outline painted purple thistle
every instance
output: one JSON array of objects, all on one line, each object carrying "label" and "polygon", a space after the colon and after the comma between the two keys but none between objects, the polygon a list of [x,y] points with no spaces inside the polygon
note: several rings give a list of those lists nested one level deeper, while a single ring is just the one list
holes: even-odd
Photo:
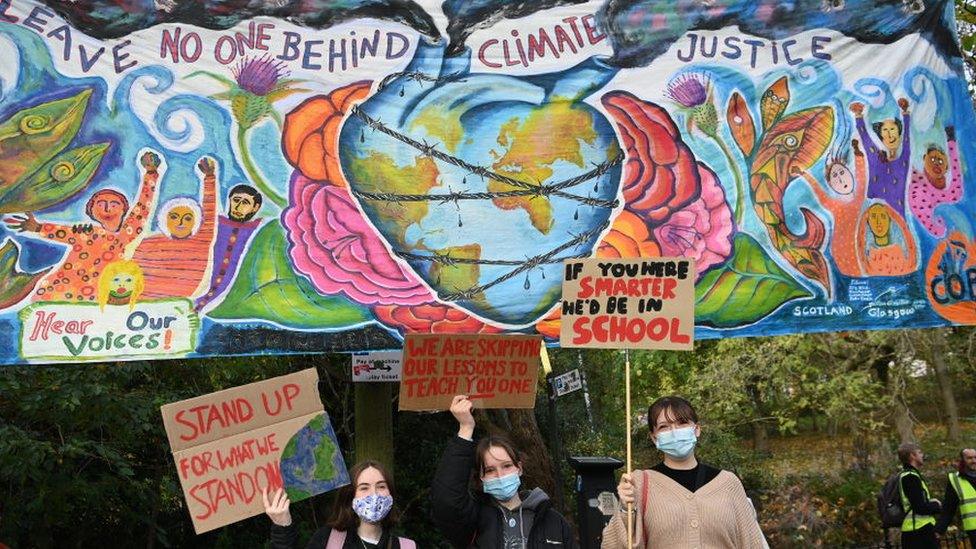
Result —
[{"label": "painted purple thistle", "polygon": [[671,100],[685,108],[692,109],[705,104],[708,99],[708,93],[709,81],[705,76],[694,73],[686,73],[670,81],[667,90],[667,94]]},{"label": "painted purple thistle", "polygon": [[266,96],[277,88],[281,79],[287,75],[284,63],[277,61],[266,55],[260,58],[251,58],[242,60],[239,65],[233,68],[233,74],[238,85],[241,89],[258,96]]}]

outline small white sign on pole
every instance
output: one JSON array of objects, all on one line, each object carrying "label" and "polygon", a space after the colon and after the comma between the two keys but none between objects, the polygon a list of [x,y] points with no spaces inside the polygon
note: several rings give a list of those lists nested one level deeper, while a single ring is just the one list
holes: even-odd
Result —
[{"label": "small white sign on pole", "polygon": [[399,382],[401,378],[402,366],[402,351],[380,351],[376,352],[354,353],[352,357],[352,382]]},{"label": "small white sign on pole", "polygon": [[554,389],[557,397],[560,397],[578,390],[582,389],[582,381],[579,369],[574,369],[570,371],[559,375],[553,378]]}]

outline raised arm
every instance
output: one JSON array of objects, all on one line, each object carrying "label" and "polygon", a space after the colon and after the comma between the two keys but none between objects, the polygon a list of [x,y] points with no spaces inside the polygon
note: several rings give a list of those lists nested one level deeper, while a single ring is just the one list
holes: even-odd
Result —
[{"label": "raised arm", "polygon": [[856,126],[859,135],[866,152],[874,152],[877,148],[876,144],[867,127],[864,118],[864,104],[857,102],[850,104],[850,109],[855,116]]},{"label": "raised arm", "polygon": [[216,226],[216,219],[218,214],[217,203],[217,190],[218,185],[216,172],[217,168],[216,163],[212,158],[204,157],[199,160],[197,166],[203,176],[202,185],[202,200],[201,207],[203,219],[197,235],[207,239],[211,239]]},{"label": "raised arm", "polygon": [[866,196],[866,191],[868,183],[867,161],[865,156],[859,145],[859,140],[853,139],[852,146],[854,155],[855,169],[855,187],[854,191],[855,195],[855,199],[863,200]]},{"label": "raised arm", "polygon": [[132,239],[136,238],[149,220],[155,209],[155,204],[159,189],[158,186],[159,174],[158,170],[162,160],[155,152],[145,152],[140,159],[144,173],[139,193],[134,204],[126,216],[120,228],[120,233]]},{"label": "raised arm", "polygon": [[830,211],[832,203],[836,200],[823,190],[821,183],[814,178],[807,170],[801,170],[794,168],[794,171],[790,175],[802,177],[808,184],[822,206]]},{"label": "raised arm", "polygon": [[471,411],[473,403],[464,396],[455,396],[450,410],[459,423],[458,435],[449,440],[431,483],[430,497],[432,518],[435,525],[455,548],[468,548],[476,534],[478,519],[478,505],[467,486],[474,466],[475,443],[472,438],[475,424]]},{"label": "raised arm", "polygon": [[898,101],[899,107],[901,108],[903,125],[902,131],[903,145],[901,154],[910,162],[911,154],[911,116],[909,110],[909,104],[906,98],[900,98]]}]

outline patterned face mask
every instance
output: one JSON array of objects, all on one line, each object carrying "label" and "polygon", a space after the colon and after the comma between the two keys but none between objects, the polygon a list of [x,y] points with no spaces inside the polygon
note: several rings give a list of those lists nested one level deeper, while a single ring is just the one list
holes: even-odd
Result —
[{"label": "patterned face mask", "polygon": [[357,515],[365,522],[373,523],[377,523],[381,521],[387,516],[393,505],[393,497],[388,495],[372,494],[364,497],[353,499],[352,506]]}]

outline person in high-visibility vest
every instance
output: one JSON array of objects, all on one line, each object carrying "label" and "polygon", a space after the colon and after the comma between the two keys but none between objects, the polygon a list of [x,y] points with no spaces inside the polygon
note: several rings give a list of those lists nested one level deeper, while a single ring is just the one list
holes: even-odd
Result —
[{"label": "person in high-visibility vest", "polygon": [[946,488],[945,501],[942,512],[936,524],[936,532],[940,535],[945,534],[948,527],[956,516],[960,516],[961,528],[969,538],[972,546],[976,548],[976,449],[968,448],[962,450],[960,454],[959,471],[949,473]]},{"label": "person in high-visibility vest", "polygon": [[920,447],[913,443],[904,443],[898,447],[898,457],[903,466],[900,476],[900,495],[903,508],[906,514],[901,527],[901,540],[903,549],[938,549],[939,545],[935,530],[936,520],[935,515],[941,512],[941,504],[938,499],[931,498],[928,488],[918,469],[924,464],[924,455]]}]

